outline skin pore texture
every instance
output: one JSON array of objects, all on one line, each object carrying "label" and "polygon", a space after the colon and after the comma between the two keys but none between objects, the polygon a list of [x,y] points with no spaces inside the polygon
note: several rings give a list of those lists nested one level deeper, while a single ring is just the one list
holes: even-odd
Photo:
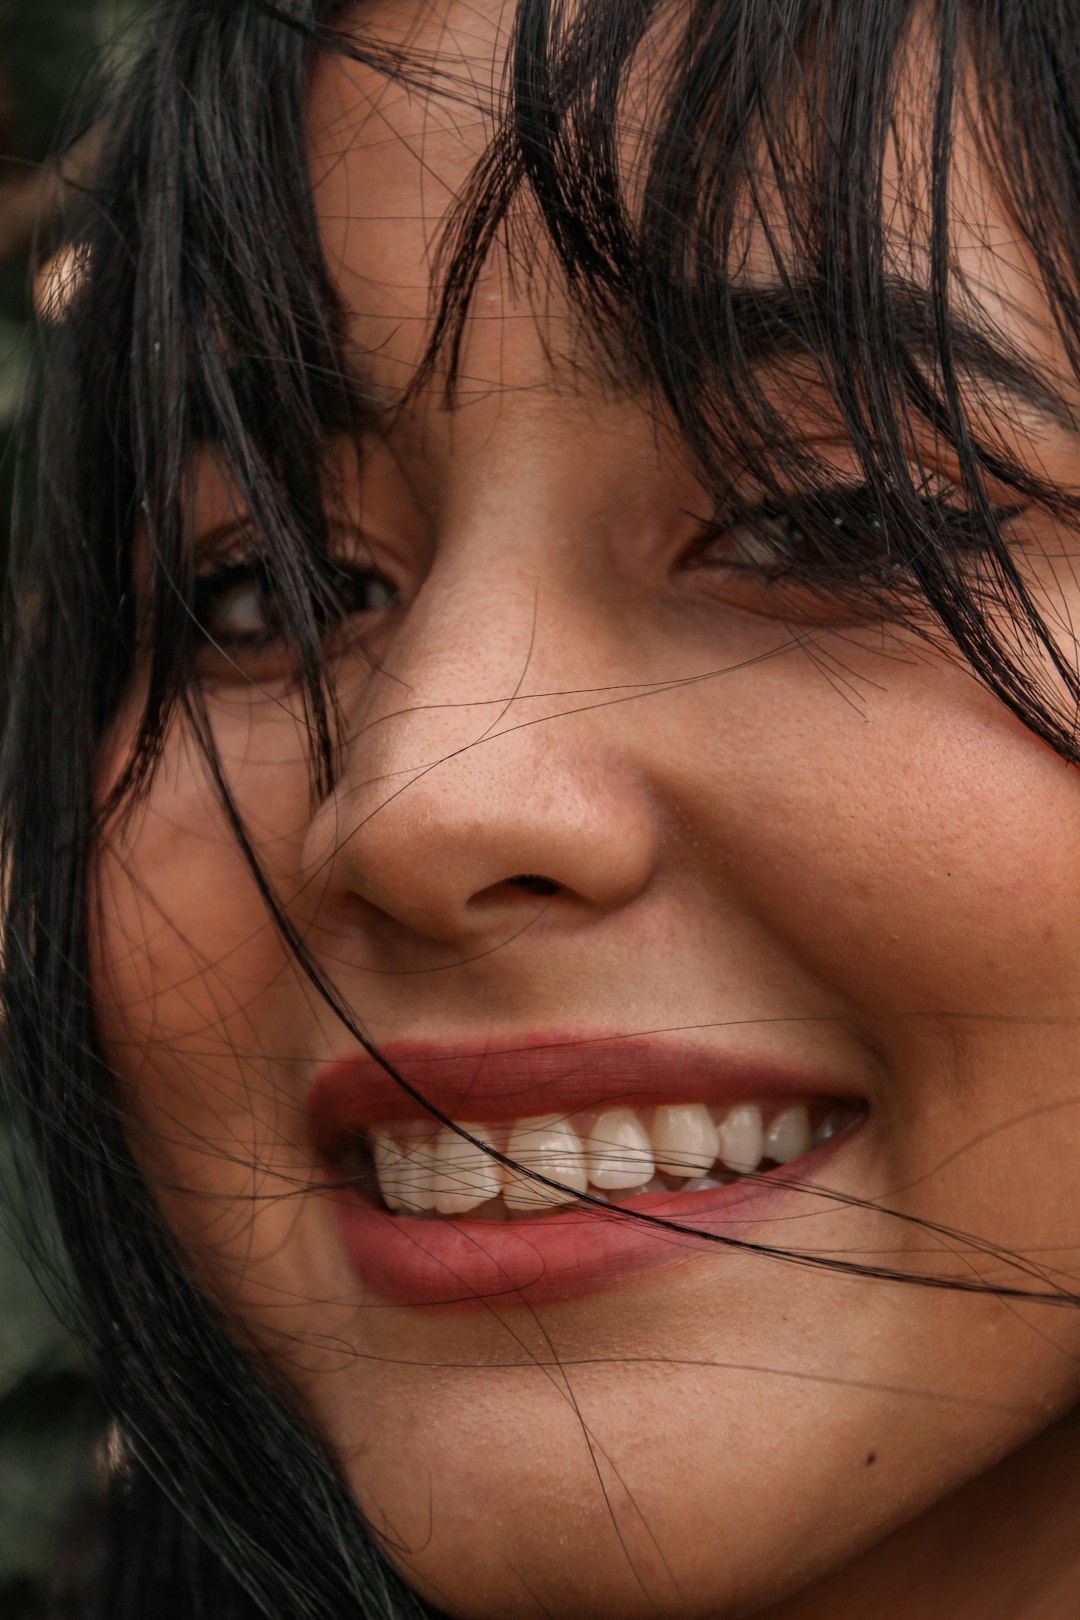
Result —
[{"label": "skin pore texture", "polygon": [[[755,1217],[752,1197],[725,1231],[775,1249],[1039,1294],[1070,1287],[1080,1245],[1075,1020],[1080,1009],[1080,791],[1075,774],[942,652],[785,588],[760,584],[692,558],[703,494],[652,404],[598,376],[557,280],[529,279],[496,251],[476,293],[453,410],[434,381],[362,448],[332,448],[332,503],[343,559],[374,568],[393,587],[338,656],[339,771],[332,793],[313,806],[303,707],[274,644],[238,659],[206,647],[202,687],[224,773],[263,870],[309,950],[375,1042],[492,1046],[641,1034],[739,1062],[793,1066],[821,1077],[820,1095],[862,1098],[867,1117],[800,1189]],[[455,1616],[611,1620],[611,1616],[1057,1620],[1080,1604],[1079,1493],[1080,1317],[1044,1303],[868,1278],[664,1233],[665,1263],[562,1300],[501,1293],[469,1306],[410,1306],[357,1282],[320,1175],[306,1103],[314,1075],[358,1046],[297,966],[269,916],[188,729],[178,717],[145,800],[107,835],[94,884],[97,1023],[107,1057],[125,1079],[135,1152],[197,1275],[310,1416],[392,1556],[426,1597]],[[396,398],[423,354],[439,228],[491,131],[474,106],[403,89],[330,55],[315,65],[310,156],[325,250],[376,400]],[[957,152],[958,256],[984,307],[1011,339],[1056,375],[1065,368],[1036,283],[973,152]],[[497,94],[505,18],[486,1],[430,11],[365,6],[364,30],[434,52],[483,99]],[[191,533],[207,557],[245,527],[226,474],[206,451],[191,480]],[[1030,513],[1019,536],[1062,616],[1080,611],[1080,592],[1051,519]],[[1080,445],[1064,426],[999,424],[1053,478],[1068,484]],[[795,370],[776,387],[841,476],[850,456]],[[133,689],[102,760],[102,793],[121,769],[140,709]],[[917,210],[897,197],[898,263],[918,272]],[[224,639],[251,603],[222,597],[216,607]]]}]

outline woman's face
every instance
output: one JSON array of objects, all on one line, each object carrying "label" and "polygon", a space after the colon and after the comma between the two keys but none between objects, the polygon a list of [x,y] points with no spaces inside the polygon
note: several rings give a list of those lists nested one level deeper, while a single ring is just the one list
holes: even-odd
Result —
[{"label": "woman's face", "polygon": [[[1075,1018],[1080,1007],[1080,790],[1075,776],[943,652],[725,566],[762,535],[700,543],[703,494],[638,384],[601,375],[553,275],[532,280],[496,251],[476,292],[454,409],[434,381],[362,447],[331,446],[335,546],[356,587],[355,637],[338,645],[339,770],[333,792],[312,804],[306,722],[280,647],[243,641],[267,626],[258,589],[232,575],[204,587],[219,650],[203,650],[203,693],[226,780],[265,872],[310,955],[369,1035],[447,1116],[528,1161],[520,1121],[548,1117],[543,1174],[604,1189],[596,1132],[642,1162],[765,1164],[761,1180],[667,1175],[639,1205],[666,1226],[519,1206],[544,1191],[518,1179],[506,1196],[444,1156],[431,1174],[433,1124],[374,1066],[298,965],[271,920],[188,729],[177,720],[145,804],[108,837],[95,881],[99,1033],[131,1103],[133,1145],[198,1275],[304,1404],[395,1560],[434,1601],[456,1615],[582,1617],[862,1614],[896,1547],[920,1617],[966,1570],[964,1502],[1010,1500],[1009,1549],[1055,1569],[1041,1536],[1063,1494],[1054,1451],[1080,1389],[1080,1317],[1017,1298],[883,1281],[849,1266],[1045,1293],[1069,1287],[1080,1244]],[[389,86],[364,69],[325,59],[314,72],[310,146],[324,246],[349,316],[354,353],[377,402],[397,396],[425,346],[432,254],[448,209],[490,131],[479,111]],[[972,168],[966,266],[992,318],[1047,366],[1058,359],[1037,289]],[[489,91],[498,84],[500,19],[493,6],[451,6],[429,21],[374,4],[362,13],[373,31],[406,34]],[[206,452],[188,503],[205,575],[244,549],[231,484]],[[771,383],[842,479],[852,460],[811,379]],[[1078,446],[1070,432],[1030,418],[1030,454],[1065,482]],[[389,1135],[382,1188],[406,1207],[330,1187]],[[136,689],[109,742],[102,783],[118,770],[139,712]],[[1052,584],[1062,613],[1080,611],[1080,589],[1064,571]],[[1048,1447],[1014,1500],[1009,1470]],[[758,1110],[792,1145],[754,1141]],[[445,1212],[464,1175],[476,1207]]]}]

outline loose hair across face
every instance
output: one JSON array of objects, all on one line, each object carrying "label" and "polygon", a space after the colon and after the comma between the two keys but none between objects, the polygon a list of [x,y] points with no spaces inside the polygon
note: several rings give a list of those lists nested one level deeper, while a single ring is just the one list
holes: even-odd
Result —
[{"label": "loose hair across face", "polygon": [[[136,804],[178,710],[213,754],[191,673],[197,637],[194,565],[185,538],[181,498],[195,448],[211,445],[261,536],[311,726],[313,793],[325,793],[333,776],[335,715],[321,629],[332,604],[322,457],[330,433],[363,440],[368,408],[346,361],[342,310],[320,248],[309,178],[304,105],[314,51],[331,48],[432,96],[467,102],[476,93],[439,64],[368,35],[363,10],[305,0],[178,0],[161,8],[147,47],[108,111],[101,169],[67,224],[87,269],[63,319],[42,332],[13,542],[4,563],[2,804],[4,919],[5,1088],[27,1142],[27,1178],[45,1187],[77,1280],[71,1303],[121,1430],[126,1460],[116,1477],[115,1551],[101,1614],[124,1619],[431,1615],[367,1531],[338,1473],[267,1372],[242,1353],[192,1285],[130,1154],[112,1084],[95,1042],[88,983],[88,880],[103,819]],[[472,292],[492,250],[543,223],[545,269],[569,289],[598,366],[630,371],[686,445],[719,516],[729,511],[736,474],[750,468],[791,542],[769,573],[885,625],[903,625],[955,655],[1037,736],[1077,763],[1075,652],[1002,531],[1006,517],[1037,503],[1071,526],[1076,494],[1049,485],[979,407],[1036,409],[1070,422],[1080,351],[1080,33],[1064,0],[946,0],[920,8],[897,0],[519,0],[495,131],[441,243],[430,346],[413,388],[438,375],[452,396]],[[1042,286],[1067,358],[1067,375],[1050,377],[1006,344],[957,270],[952,160],[955,132],[968,124]],[[824,499],[836,477],[798,434],[772,384],[780,367],[805,375],[849,440],[857,467],[841,522]],[[101,740],[139,669],[146,694],[134,752],[108,805],[94,806]],[[892,235],[896,197],[918,196],[924,251],[915,270]],[[1018,1257],[1016,1292],[1075,1304]],[[944,494],[919,446],[945,446],[954,472]],[[913,94],[924,141],[911,147]],[[650,96],[634,99],[645,60]],[[768,249],[748,275],[751,242]]]}]

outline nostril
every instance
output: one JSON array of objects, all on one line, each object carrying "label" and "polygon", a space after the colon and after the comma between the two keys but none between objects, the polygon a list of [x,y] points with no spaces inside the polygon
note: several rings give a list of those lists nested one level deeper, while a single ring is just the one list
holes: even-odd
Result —
[{"label": "nostril", "polygon": [[559,883],[541,875],[531,874],[518,874],[506,880],[508,884],[524,890],[529,893],[539,896],[550,896],[556,894],[560,888]]}]

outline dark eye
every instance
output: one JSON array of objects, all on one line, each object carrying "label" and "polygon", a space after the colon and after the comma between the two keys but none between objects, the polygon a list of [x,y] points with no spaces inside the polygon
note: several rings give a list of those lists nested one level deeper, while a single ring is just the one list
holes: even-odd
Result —
[{"label": "dark eye", "polygon": [[[204,673],[236,673],[263,680],[289,667],[288,622],[282,591],[268,563],[259,557],[239,562],[226,562],[201,575],[196,584],[194,613],[200,639],[199,666]],[[376,570],[327,565],[305,609],[326,639],[389,611],[396,606],[400,597],[393,583]]]},{"label": "dark eye", "polygon": [[796,574],[872,572],[899,562],[898,536],[863,489],[844,489],[782,503],[771,500],[754,507],[737,509],[711,526],[693,557],[697,566],[718,565],[757,573],[764,578],[778,578]]},{"label": "dark eye", "polygon": [[[765,593],[773,592],[786,610],[812,598],[820,605],[841,600],[852,607],[861,599],[884,604],[889,592],[896,596],[917,591],[921,564],[931,555],[954,566],[965,566],[988,547],[988,536],[979,519],[968,509],[945,498],[926,495],[888,496],[864,486],[840,486],[784,501],[774,500],[732,510],[706,528],[685,560],[684,567],[710,571],[735,600],[766,610]],[[999,522],[1016,515],[1015,509],[994,514]]]},{"label": "dark eye", "polygon": [[265,581],[253,567],[222,569],[200,581],[197,600],[196,614],[202,635],[220,646],[258,645],[280,633],[280,618],[276,597],[267,590]]}]

